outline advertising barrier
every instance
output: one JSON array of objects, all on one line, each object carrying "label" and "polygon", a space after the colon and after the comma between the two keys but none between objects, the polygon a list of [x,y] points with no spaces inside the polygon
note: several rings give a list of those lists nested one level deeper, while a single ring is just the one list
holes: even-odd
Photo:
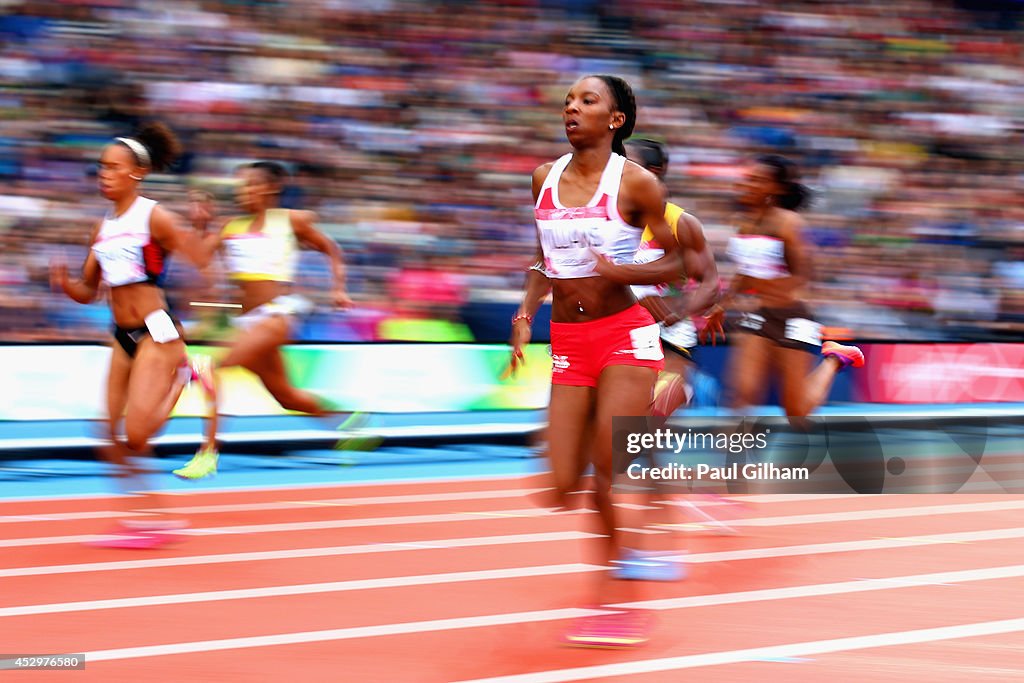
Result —
[{"label": "advertising barrier", "polygon": [[[357,344],[349,345],[294,345],[282,349],[291,380],[299,387],[323,397],[333,410],[387,413],[455,412],[493,410],[540,409],[547,405],[550,389],[550,358],[545,344],[532,344],[526,351],[526,364],[514,378],[503,378],[509,359],[509,347],[501,345],[414,344]],[[102,418],[110,348],[102,346],[0,346],[0,384],[4,398],[0,408],[0,420],[85,420]],[[251,416],[286,415],[254,375],[241,367],[218,371],[221,412],[228,415]],[[191,417],[204,415],[204,398],[196,386],[187,388],[172,415]],[[189,351],[218,357],[226,351],[223,347],[190,346]]]},{"label": "advertising barrier", "polygon": [[957,403],[1024,402],[1024,344],[1000,343],[954,344],[927,343],[923,344],[869,344],[863,346],[867,360],[866,367],[855,376],[855,395],[858,400],[866,402],[912,404],[919,403]]},{"label": "advertising barrier", "polygon": [[[380,413],[413,413],[543,409],[548,405],[551,362],[546,343],[531,344],[526,351],[526,364],[513,379],[505,376],[510,350],[503,344],[295,344],[282,349],[289,375],[297,386],[321,396],[335,410]],[[1024,344],[1000,344],[868,344],[863,347],[868,360],[865,369],[840,374],[829,399],[832,403],[961,404],[1024,401]],[[110,348],[97,345],[0,345],[0,420],[88,420],[102,417]],[[218,371],[222,414],[243,416],[286,415],[252,373],[240,368]],[[701,346],[695,354],[699,369],[693,379],[696,408],[724,403],[723,381],[731,348]],[[172,415],[194,417],[204,414],[203,396],[192,386],[186,390]],[[226,351],[223,347],[190,346],[190,352],[218,357]],[[765,400],[771,405],[777,400],[773,387],[765,386]]]}]

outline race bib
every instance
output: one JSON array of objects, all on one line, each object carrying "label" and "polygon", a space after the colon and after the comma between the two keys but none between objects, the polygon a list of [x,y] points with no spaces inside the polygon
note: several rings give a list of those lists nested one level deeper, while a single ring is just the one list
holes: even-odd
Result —
[{"label": "race bib", "polygon": [[679,322],[671,326],[662,329],[660,335],[662,339],[681,349],[689,349],[697,345],[696,330],[691,320],[687,319]]},{"label": "race bib", "polygon": [[766,319],[760,315],[752,313],[743,313],[742,318],[738,321],[738,325],[742,327],[756,331],[762,330]]},{"label": "race bib", "polygon": [[821,342],[821,333],[822,325],[814,321],[801,318],[795,318],[786,320],[785,335],[786,338],[794,341],[820,346]]},{"label": "race bib", "polygon": [[167,312],[163,310],[157,310],[150,314],[145,319],[145,324],[153,340],[158,343],[166,343],[178,339],[179,335],[176,327]]},{"label": "race bib", "polygon": [[662,360],[664,357],[659,338],[661,328],[657,323],[630,330],[630,335],[633,354],[636,359],[641,360]]}]

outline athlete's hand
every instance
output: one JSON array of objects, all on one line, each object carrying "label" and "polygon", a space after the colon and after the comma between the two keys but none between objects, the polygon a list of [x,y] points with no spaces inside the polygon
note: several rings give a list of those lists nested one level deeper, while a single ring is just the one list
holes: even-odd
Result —
[{"label": "athlete's hand", "polygon": [[698,340],[702,343],[706,343],[710,342],[712,346],[716,346],[717,342],[717,338],[720,334],[724,341],[725,338],[724,324],[725,311],[721,306],[714,305],[708,315],[702,317],[703,323],[698,330]]},{"label": "athlete's hand", "polygon": [[355,304],[348,294],[346,289],[343,287],[339,287],[334,290],[332,297],[332,302],[334,306],[342,310],[348,310]]},{"label": "athlete's hand", "polygon": [[515,376],[516,372],[520,366],[525,366],[526,362],[525,359],[524,348],[530,343],[532,335],[532,329],[530,323],[524,318],[513,323],[511,335],[509,343],[512,348],[511,353],[509,366],[502,379]]},{"label": "athlete's hand", "polygon": [[54,259],[50,264],[49,280],[51,289],[56,292],[67,293],[67,289],[69,282],[68,270],[66,262],[61,259]]},{"label": "athlete's hand", "polygon": [[619,274],[620,268],[606,255],[591,247],[590,250],[595,257],[595,273],[614,282],[624,282]]},{"label": "athlete's hand", "polygon": [[207,227],[213,219],[215,214],[215,205],[212,197],[208,192],[197,190],[189,191],[188,204],[188,215],[194,229],[201,231],[205,231]]}]

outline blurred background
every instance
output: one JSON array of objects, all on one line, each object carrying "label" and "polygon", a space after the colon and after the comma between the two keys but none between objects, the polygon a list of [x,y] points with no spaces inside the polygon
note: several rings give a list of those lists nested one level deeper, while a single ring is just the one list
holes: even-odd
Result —
[{"label": "blurred background", "polygon": [[[95,189],[94,164],[103,145],[148,119],[162,119],[178,133],[188,151],[172,173],[150,176],[144,192],[185,215],[187,188],[205,188],[217,195],[220,216],[231,215],[233,168],[252,159],[278,159],[293,173],[285,204],[318,211],[322,228],[345,249],[356,310],[341,314],[326,307],[327,264],[319,254],[304,254],[299,288],[322,304],[298,334],[309,341],[433,340],[503,342],[534,247],[529,176],[533,168],[568,151],[560,117],[563,94],[577,77],[594,72],[620,74],[633,84],[640,106],[636,133],[668,143],[670,197],[702,219],[726,277],[732,183],[744,162],[760,152],[780,152],[798,160],[817,197],[806,217],[816,265],[815,308],[821,321],[857,339],[967,341],[1017,339],[1024,328],[1024,81],[1021,32],[1024,3],[1005,0],[897,0],[848,2],[721,0],[512,0],[492,1],[287,0],[0,2],[0,339],[7,342],[107,339],[110,317],[105,305],[81,306],[48,291],[47,266],[55,256],[80,264],[91,225],[107,208]],[[189,305],[226,296],[216,269],[200,277],[179,259],[173,262],[168,290],[176,313],[188,323],[193,338],[215,340],[223,329],[217,311]]]}]

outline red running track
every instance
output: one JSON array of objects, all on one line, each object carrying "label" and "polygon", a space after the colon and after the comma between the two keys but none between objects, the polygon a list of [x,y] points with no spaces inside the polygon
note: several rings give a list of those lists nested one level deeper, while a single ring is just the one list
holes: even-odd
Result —
[{"label": "red running track", "polygon": [[563,648],[558,641],[602,570],[592,563],[591,516],[537,508],[529,480],[507,479],[236,491],[172,496],[168,500],[193,525],[178,544],[151,551],[105,550],[82,545],[108,530],[121,501],[107,498],[0,503],[0,624],[4,653],[87,653],[84,672],[20,672],[18,681],[500,681],[532,683],[551,681],[1022,681],[1024,675],[1024,498],[1012,496],[749,496],[740,537],[681,536],[690,577],[675,584],[632,584],[631,606],[652,610],[656,624],[650,644],[628,652]]}]

